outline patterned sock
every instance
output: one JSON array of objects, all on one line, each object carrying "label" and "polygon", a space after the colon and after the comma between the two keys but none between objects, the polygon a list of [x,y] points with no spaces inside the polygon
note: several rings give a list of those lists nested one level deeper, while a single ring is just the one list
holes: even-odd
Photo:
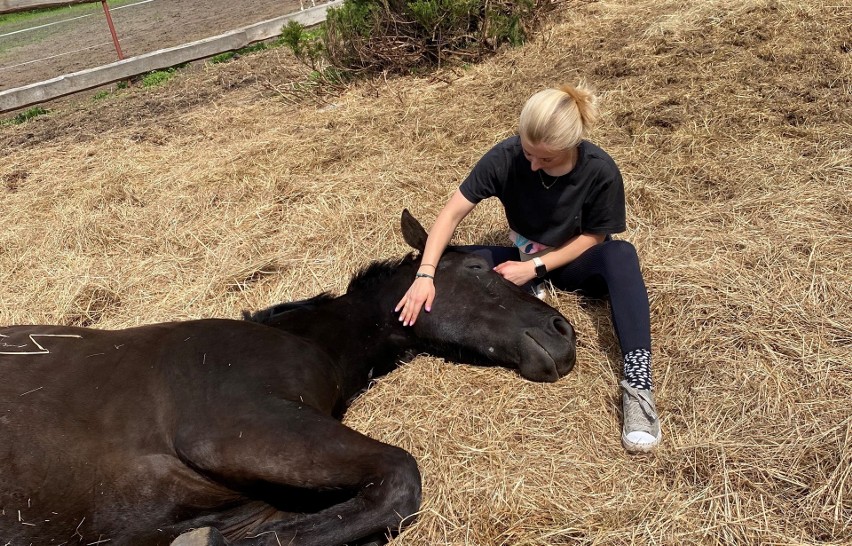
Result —
[{"label": "patterned sock", "polygon": [[634,388],[650,390],[652,388],[651,371],[651,352],[647,349],[636,349],[624,355],[623,360],[624,372],[624,376],[629,385]]}]

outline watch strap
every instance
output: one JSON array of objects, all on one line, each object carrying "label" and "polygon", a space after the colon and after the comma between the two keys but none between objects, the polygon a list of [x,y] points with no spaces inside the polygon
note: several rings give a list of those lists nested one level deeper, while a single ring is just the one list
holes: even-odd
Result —
[{"label": "watch strap", "polygon": [[537,278],[542,278],[547,274],[547,270],[546,266],[543,262],[539,257],[534,257],[532,260],[535,266],[535,272]]}]

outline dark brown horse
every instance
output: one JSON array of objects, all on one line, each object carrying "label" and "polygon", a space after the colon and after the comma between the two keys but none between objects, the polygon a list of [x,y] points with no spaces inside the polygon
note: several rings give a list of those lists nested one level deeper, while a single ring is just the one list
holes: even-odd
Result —
[{"label": "dark brown horse", "polygon": [[[211,319],[159,324],[114,331],[56,326],[14,326],[0,329],[0,544],[170,544],[293,544],[327,546],[380,541],[410,521],[419,509],[421,488],[417,463],[409,453],[351,430],[339,422],[350,400],[367,386],[371,378],[389,372],[412,353],[425,352],[459,361],[516,368],[524,378],[553,382],[573,368],[576,343],[571,325],[556,311],[490,271],[481,258],[449,249],[440,261],[436,279],[440,299],[411,327],[403,327],[392,310],[418,269],[416,257],[371,265],[352,279],[345,296],[324,295],[258,312],[244,320]],[[402,234],[414,248],[422,250],[427,233],[404,211]]]}]

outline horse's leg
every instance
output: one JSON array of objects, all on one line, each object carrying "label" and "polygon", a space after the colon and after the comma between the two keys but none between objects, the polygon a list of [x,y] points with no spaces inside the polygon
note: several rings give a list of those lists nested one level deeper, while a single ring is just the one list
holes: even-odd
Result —
[{"label": "horse's leg", "polygon": [[[236,414],[212,429],[197,427],[179,432],[175,443],[180,457],[202,474],[248,497],[260,490],[270,492],[264,500],[274,506],[287,508],[287,512],[266,511],[263,516],[237,521],[230,517],[219,525],[211,523],[238,545],[276,545],[281,544],[329,546],[355,542],[366,537],[394,531],[410,521],[420,505],[420,475],[414,458],[404,450],[371,439],[308,407],[288,402],[280,401],[262,412],[247,411],[243,420]],[[298,490],[319,492],[351,491],[346,500],[312,513],[298,513]]]}]

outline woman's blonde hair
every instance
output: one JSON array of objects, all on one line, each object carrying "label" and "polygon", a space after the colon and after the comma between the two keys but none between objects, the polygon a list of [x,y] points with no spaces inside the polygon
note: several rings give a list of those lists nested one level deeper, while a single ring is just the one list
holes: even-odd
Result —
[{"label": "woman's blonde hair", "polygon": [[546,89],[535,94],[527,101],[520,115],[519,131],[522,138],[532,143],[545,145],[556,150],[564,150],[577,146],[595,125],[598,115],[595,96],[591,90],[582,84],[575,86],[565,84],[557,89]]}]

